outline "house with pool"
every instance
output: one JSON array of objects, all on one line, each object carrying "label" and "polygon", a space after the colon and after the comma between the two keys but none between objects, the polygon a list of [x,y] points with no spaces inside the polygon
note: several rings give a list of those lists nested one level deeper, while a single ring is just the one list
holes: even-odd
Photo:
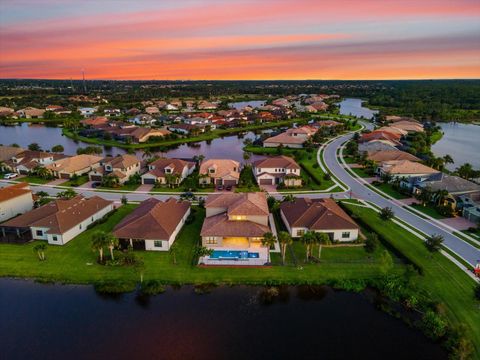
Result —
[{"label": "house with pool", "polygon": [[270,216],[265,193],[261,192],[253,193],[235,193],[215,194],[209,195],[205,202],[206,216],[201,231],[202,245],[213,250],[212,255],[200,258],[200,263],[207,265],[263,265],[268,262],[268,252],[271,250],[261,244],[265,233],[270,232],[276,234],[272,217]]}]

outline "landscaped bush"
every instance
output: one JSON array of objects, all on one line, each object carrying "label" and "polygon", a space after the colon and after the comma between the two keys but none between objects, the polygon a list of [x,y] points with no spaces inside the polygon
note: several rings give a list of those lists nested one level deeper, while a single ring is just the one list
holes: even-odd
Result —
[{"label": "landscaped bush", "polygon": [[102,294],[118,294],[130,292],[134,291],[137,285],[133,282],[114,281],[116,282],[99,282],[94,284],[95,291]]},{"label": "landscaped bush", "polygon": [[165,285],[159,281],[153,280],[149,280],[143,282],[140,289],[141,293],[145,295],[156,295],[165,292]]}]

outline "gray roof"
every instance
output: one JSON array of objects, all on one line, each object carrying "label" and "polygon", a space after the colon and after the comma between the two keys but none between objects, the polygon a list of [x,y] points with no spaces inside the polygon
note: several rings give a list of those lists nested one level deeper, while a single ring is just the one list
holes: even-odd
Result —
[{"label": "gray roof", "polygon": [[433,191],[443,190],[447,190],[451,194],[460,194],[474,192],[480,192],[480,186],[470,181],[464,179],[457,176],[448,175],[444,174],[441,180],[425,181],[417,185],[423,188],[429,187]]}]

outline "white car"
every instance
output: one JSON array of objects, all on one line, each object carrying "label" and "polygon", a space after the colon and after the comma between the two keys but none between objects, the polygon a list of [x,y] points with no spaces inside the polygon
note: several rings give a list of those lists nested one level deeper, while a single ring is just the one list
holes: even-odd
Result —
[{"label": "white car", "polygon": [[4,179],[12,179],[18,176],[18,174],[14,173],[8,173],[4,175]]}]

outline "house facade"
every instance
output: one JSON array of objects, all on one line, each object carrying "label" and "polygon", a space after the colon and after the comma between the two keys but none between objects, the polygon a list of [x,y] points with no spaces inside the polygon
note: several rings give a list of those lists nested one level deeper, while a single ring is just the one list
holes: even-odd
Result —
[{"label": "house facade", "polygon": [[300,166],[292,158],[285,156],[276,156],[274,157],[270,157],[257,161],[253,163],[253,169],[254,175],[259,185],[277,185],[283,183],[287,186],[291,187],[302,186],[302,180],[300,172],[301,170]]},{"label": "house facade", "polygon": [[98,156],[83,154],[58,160],[47,166],[46,167],[56,178],[69,179],[74,175],[78,175],[79,176],[88,173],[94,169],[99,167],[101,162],[103,158]]},{"label": "house facade", "polygon": [[105,176],[115,176],[118,178],[119,184],[124,184],[131,176],[140,172],[141,168],[141,161],[136,157],[132,155],[127,154],[114,157],[108,157],[100,161],[100,166],[96,168],[89,172],[89,181],[102,181]]},{"label": "house facade", "polygon": [[193,173],[195,169],[195,164],[196,163],[179,159],[170,159],[162,158],[153,162],[148,165],[148,172],[147,172],[141,176],[142,180],[142,184],[166,184],[172,181],[176,184],[180,184],[185,178]]},{"label": "house facade", "polygon": [[210,159],[201,163],[199,174],[199,183],[205,185],[209,184],[230,186],[237,185],[240,177],[240,163],[234,160],[228,159]]},{"label": "house facade", "polygon": [[34,204],[31,190],[27,183],[19,183],[1,188],[0,189],[0,223],[18,215],[18,214],[22,214],[33,209]]}]

